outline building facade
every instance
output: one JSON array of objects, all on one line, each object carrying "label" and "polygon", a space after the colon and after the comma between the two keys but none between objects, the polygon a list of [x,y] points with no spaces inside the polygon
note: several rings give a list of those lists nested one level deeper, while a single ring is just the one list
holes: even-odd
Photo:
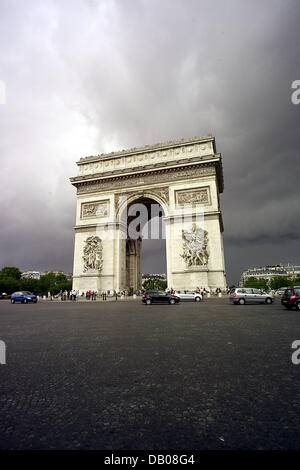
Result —
[{"label": "building facade", "polygon": [[264,279],[269,282],[273,278],[279,276],[288,278],[293,279],[300,277],[300,266],[295,265],[291,265],[287,264],[289,265],[284,265],[268,266],[256,268],[250,268],[244,271],[241,276],[240,282],[240,286],[243,287],[247,279],[251,278]]},{"label": "building facade", "polygon": [[186,139],[83,158],[78,161],[79,175],[70,179],[77,190],[77,205],[75,233],[73,288],[80,291],[85,291],[89,289],[100,291],[105,290],[140,289],[142,285],[141,260],[142,239],[146,237],[143,222],[150,220],[153,206],[158,206],[158,212],[163,218],[165,230],[168,285],[174,288],[195,288],[199,286],[209,288],[226,288],[226,282],[222,234],[223,226],[219,196],[223,191],[223,176],[221,155],[216,152],[214,136]]}]

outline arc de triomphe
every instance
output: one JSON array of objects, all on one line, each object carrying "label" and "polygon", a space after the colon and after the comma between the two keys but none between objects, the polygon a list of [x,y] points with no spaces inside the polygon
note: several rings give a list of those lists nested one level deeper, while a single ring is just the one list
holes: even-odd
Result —
[{"label": "arc de triomphe", "polygon": [[132,212],[132,208],[146,207],[148,215],[152,204],[159,205],[164,217],[165,229],[168,286],[174,289],[204,287],[213,289],[217,287],[224,288],[226,283],[222,233],[223,226],[219,200],[219,194],[223,192],[223,177],[221,156],[216,150],[214,137],[210,136],[181,140],[82,158],[77,163],[79,170],[78,176],[70,178],[71,182],[77,189],[77,207],[75,233],[73,288],[80,291],[93,290],[102,291],[104,290],[141,289],[141,246],[143,235],[139,236],[132,235],[128,228],[133,213],[137,219],[140,212]]}]

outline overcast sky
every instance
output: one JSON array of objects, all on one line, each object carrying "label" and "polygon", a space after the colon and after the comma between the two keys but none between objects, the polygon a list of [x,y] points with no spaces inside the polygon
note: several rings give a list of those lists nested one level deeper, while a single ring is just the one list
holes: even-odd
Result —
[{"label": "overcast sky", "polygon": [[[300,264],[299,235],[299,193],[300,105],[291,104],[292,82],[300,78],[300,42],[299,38],[300,4],[298,0],[221,1],[179,0],[0,0],[0,119],[1,201],[0,266],[14,265],[24,269],[60,269],[72,272],[76,192],[68,178],[77,174],[76,162],[80,157],[176,139],[212,134],[216,137],[217,150],[222,153],[225,185],[221,200],[223,214],[226,267],[229,283],[238,281],[242,270],[248,267],[289,262]],[[165,271],[160,251],[148,248],[144,252],[143,272]]]}]

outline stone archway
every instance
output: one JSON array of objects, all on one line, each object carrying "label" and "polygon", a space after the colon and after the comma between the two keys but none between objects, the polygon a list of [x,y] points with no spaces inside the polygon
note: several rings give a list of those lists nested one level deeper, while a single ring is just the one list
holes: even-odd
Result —
[{"label": "stone archway", "polygon": [[[214,136],[186,139],[80,159],[77,163],[79,167],[79,175],[70,179],[72,183],[77,189],[77,208],[75,234],[73,288],[82,291],[89,289],[100,290],[117,290],[127,287],[128,269],[135,277],[139,276],[138,269],[133,269],[133,259],[137,260],[140,250],[139,242],[127,242],[127,221],[122,218],[124,208],[130,206],[134,201],[153,200],[162,206],[166,225],[166,249],[168,286],[175,288],[189,288],[204,287],[208,288],[225,287],[226,283],[222,235],[223,227],[219,196],[223,189],[222,156],[216,152]],[[182,216],[188,215],[186,224],[182,226]]]},{"label": "stone archway", "polygon": [[136,194],[128,199],[120,208],[117,214],[117,218],[120,224],[123,219],[123,227],[126,226],[127,232],[125,237],[120,239],[119,255],[120,257],[120,265],[124,265],[121,261],[125,258],[125,270],[120,270],[119,275],[119,287],[128,291],[137,291],[142,289],[142,273],[141,269],[142,249],[143,240],[148,239],[158,239],[163,234],[162,219],[165,215],[165,211],[158,199],[160,198],[149,193]]}]

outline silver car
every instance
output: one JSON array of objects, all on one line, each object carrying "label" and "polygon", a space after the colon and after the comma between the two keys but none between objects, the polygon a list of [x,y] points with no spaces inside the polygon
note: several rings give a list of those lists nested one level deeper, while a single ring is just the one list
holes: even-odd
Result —
[{"label": "silver car", "polygon": [[246,303],[261,303],[272,304],[274,301],[274,297],[271,295],[266,293],[259,289],[253,288],[236,288],[231,291],[230,296],[230,301],[234,304],[238,304],[243,305]]},{"label": "silver car", "polygon": [[176,290],[176,294],[182,301],[187,300],[196,301],[198,302],[202,300],[202,294],[199,292],[197,292],[189,290]]}]

